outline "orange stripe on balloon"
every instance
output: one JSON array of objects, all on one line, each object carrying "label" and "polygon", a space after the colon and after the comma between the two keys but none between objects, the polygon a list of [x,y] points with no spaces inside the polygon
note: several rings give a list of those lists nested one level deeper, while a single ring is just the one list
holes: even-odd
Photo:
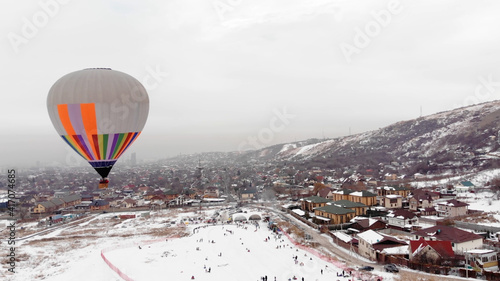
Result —
[{"label": "orange stripe on balloon", "polygon": [[90,147],[92,150],[96,160],[100,160],[100,154],[99,150],[98,145],[94,140],[93,135],[97,135],[97,127],[95,107],[95,103],[87,103],[83,104],[80,104],[81,111],[82,115],[82,119],[86,134],[87,134],[87,140],[89,141]]},{"label": "orange stripe on balloon", "polygon": [[81,155],[88,160],[90,159],[89,155],[87,154],[81,145],[80,141],[77,139],[76,134],[70,119],[69,114],[68,108],[67,104],[58,104],[57,106],[58,110],[59,118],[66,132],[67,138],[74,148],[78,150]]},{"label": "orange stripe on balloon", "polygon": [[71,136],[76,135],[76,134],[71,123],[68,111],[68,107],[67,104],[58,104],[57,106],[58,110],[59,118],[66,132],[66,135],[70,135]]}]

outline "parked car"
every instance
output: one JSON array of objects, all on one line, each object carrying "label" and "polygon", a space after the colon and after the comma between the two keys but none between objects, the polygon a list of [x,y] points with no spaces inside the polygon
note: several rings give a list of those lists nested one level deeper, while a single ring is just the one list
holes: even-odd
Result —
[{"label": "parked car", "polygon": [[374,270],[374,267],[370,266],[364,266],[358,269],[361,270],[366,271],[370,271]]},{"label": "parked car", "polygon": [[399,269],[395,266],[397,265],[392,264],[388,264],[384,266],[384,268],[386,271],[387,272],[399,272]]}]

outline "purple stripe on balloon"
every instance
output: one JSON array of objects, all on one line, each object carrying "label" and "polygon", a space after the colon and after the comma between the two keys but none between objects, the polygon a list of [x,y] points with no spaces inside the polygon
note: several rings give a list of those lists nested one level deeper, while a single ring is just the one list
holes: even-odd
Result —
[{"label": "purple stripe on balloon", "polygon": [[85,143],[84,139],[81,135],[77,135],[77,136],[81,143],[83,147],[82,148],[86,151],[88,155],[90,155],[91,160],[95,160],[95,157],[94,156],[88,148],[88,144],[86,143]]},{"label": "purple stripe on balloon", "polygon": [[110,158],[112,154],[114,138],[113,139],[113,134],[108,134],[108,138],[107,149],[106,151],[108,155],[105,155],[106,159],[105,157],[106,160],[110,159]]},{"label": "purple stripe on balloon", "polygon": [[119,134],[114,134],[112,145],[110,151],[109,149],[109,154],[107,159],[112,159],[112,155],[114,154],[114,150],[116,149],[117,139],[118,141]]},{"label": "purple stripe on balloon", "polygon": [[90,142],[88,139],[83,122],[80,104],[68,104],[68,114],[70,118],[71,123],[75,132],[79,137],[81,142],[85,145],[89,155],[90,155],[91,159],[96,159],[96,155],[94,155],[94,151],[92,149],[88,150],[91,146],[90,147]]}]

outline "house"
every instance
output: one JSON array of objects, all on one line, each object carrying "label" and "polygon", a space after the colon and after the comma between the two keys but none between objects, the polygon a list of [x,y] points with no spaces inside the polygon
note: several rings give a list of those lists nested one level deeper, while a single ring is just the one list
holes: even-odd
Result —
[{"label": "house", "polygon": [[164,196],[164,192],[160,190],[155,190],[151,191],[151,190],[149,191],[142,197],[146,200],[150,200],[154,197],[161,196],[163,197]]},{"label": "house", "polygon": [[334,201],[345,200],[349,200],[349,194],[353,192],[352,190],[346,189],[342,189],[335,191],[331,194],[333,194],[333,199]]},{"label": "house", "polygon": [[420,213],[420,215],[425,216],[435,216],[437,213],[435,208],[433,207],[429,207],[427,208],[422,208],[418,209],[418,213]]},{"label": "house", "polygon": [[66,191],[55,191],[53,197],[56,198],[62,198],[66,196],[70,195],[70,191],[68,190],[64,190]]},{"label": "house", "polygon": [[207,187],[204,191],[203,198],[219,198],[219,191],[217,187],[211,186],[209,187]]},{"label": "house", "polygon": [[110,208],[109,202],[108,201],[99,199],[100,200],[95,200],[91,203],[90,208],[92,210],[106,210]]},{"label": "house", "polygon": [[191,199],[195,199],[197,194],[195,190],[191,189],[185,188],[182,193],[182,194]]},{"label": "house", "polygon": [[32,211],[35,213],[48,213],[56,211],[63,208],[72,207],[78,205],[81,201],[81,196],[78,194],[74,194],[59,198],[55,198],[51,200],[46,201],[36,204]]},{"label": "house", "polygon": [[418,225],[418,218],[415,213],[402,209],[397,209],[399,210],[394,210],[390,212],[387,216],[387,220],[388,224],[389,227],[401,230],[411,230],[414,225]]},{"label": "house", "polygon": [[468,211],[468,208],[469,204],[459,201],[455,199],[451,199],[453,200],[448,200],[444,202],[441,202],[437,203],[437,215],[441,217],[451,217],[462,216],[467,215]]},{"label": "house", "polygon": [[453,249],[456,254],[458,253],[460,254],[467,250],[476,249],[482,248],[483,244],[483,237],[477,234],[462,230],[454,227],[443,225],[438,225],[428,228],[419,230],[412,233],[414,240],[419,240],[422,236],[425,240],[444,241],[450,241]]},{"label": "house", "polygon": [[350,201],[362,203],[368,206],[373,206],[377,204],[376,196],[377,195],[368,191],[357,191],[355,192],[351,192],[348,196],[348,200]]},{"label": "house", "polygon": [[[169,200],[171,201],[167,202],[167,206],[178,206],[191,205],[193,202],[188,196],[184,195],[179,195],[178,197],[173,200]],[[218,199],[210,198],[206,198],[205,202],[210,202],[210,200],[215,200],[215,202],[222,202],[217,200],[221,200],[223,201],[225,199]]]},{"label": "house", "polygon": [[472,249],[474,250],[469,250],[465,252],[467,259],[466,259],[472,267],[481,268],[490,271],[498,271],[498,263],[497,254],[494,250],[484,249]]},{"label": "house", "polygon": [[172,200],[179,196],[179,192],[178,192],[173,189],[169,189],[164,192],[164,196],[165,195],[167,201]]},{"label": "house", "polygon": [[407,247],[407,243],[403,241],[391,236],[384,235],[372,230],[368,230],[357,234],[358,242],[358,253],[363,256],[371,260],[377,260],[381,252],[388,248],[398,247],[405,246]]},{"label": "house", "polygon": [[241,199],[244,200],[248,200],[253,199],[255,198],[257,193],[257,189],[254,187],[250,187],[243,189],[241,192]]},{"label": "house", "polygon": [[19,202],[20,202],[24,204],[35,204],[36,202],[36,198],[32,195],[24,195],[19,198]]},{"label": "house", "polygon": [[436,241],[426,240],[421,237],[419,240],[411,240],[409,248],[409,259],[413,261],[425,264],[442,264],[442,262],[456,258],[453,250],[452,245],[450,241]]},{"label": "house", "polygon": [[54,212],[60,208],[64,207],[63,206],[63,202],[59,200],[48,200],[50,201],[46,201],[36,204],[34,208],[33,209],[33,213],[49,213]]},{"label": "house", "polygon": [[129,198],[128,198],[124,200],[123,199],[122,207],[129,208],[133,208],[137,206],[137,201]]},{"label": "house", "polygon": [[379,219],[367,218],[354,218],[353,221],[354,221],[349,228],[352,228],[358,230],[362,232],[368,230],[372,230],[385,229],[387,224],[387,223]]},{"label": "house", "polygon": [[418,209],[425,208],[434,207],[433,205],[433,201],[439,199],[440,196],[439,193],[423,190],[414,190],[412,193],[411,198],[409,198],[409,209],[413,211],[417,211]]},{"label": "house", "polygon": [[81,196],[78,194],[71,194],[73,195],[68,195],[58,199],[62,200],[64,202],[64,206],[65,208],[75,206],[80,203],[81,203]]},{"label": "house", "polygon": [[340,201],[336,201],[329,203],[326,204],[329,205],[333,205],[338,206],[344,208],[350,209],[355,211],[355,216],[359,216],[367,214],[366,213],[367,206],[365,204],[357,202],[353,202],[348,200],[338,200]]},{"label": "house", "polygon": [[381,201],[380,205],[388,209],[398,209],[402,208],[402,201],[403,199],[401,195],[393,194],[383,196],[380,201]]},{"label": "house", "polygon": [[466,193],[474,190],[475,189],[475,185],[471,182],[469,181],[463,181],[454,186],[457,193]]},{"label": "house", "polygon": [[333,194],[332,190],[328,187],[324,187],[326,188],[320,188],[317,193],[316,195],[320,197],[321,197],[333,200]]},{"label": "house", "polygon": [[322,197],[316,196],[311,196],[304,198],[300,199],[301,203],[301,208],[304,212],[305,211],[313,212],[315,208],[320,207],[322,207],[326,205],[326,203],[331,203],[332,201],[328,199]]},{"label": "house", "polygon": [[378,197],[379,196],[394,195],[399,195],[405,198],[409,195],[411,190],[409,188],[402,186],[381,186],[376,188]]},{"label": "house", "polygon": [[324,205],[326,206],[314,208],[314,213],[315,217],[313,219],[314,222],[320,224],[339,224],[348,223],[355,215],[355,211],[350,209],[345,208],[333,205]]}]

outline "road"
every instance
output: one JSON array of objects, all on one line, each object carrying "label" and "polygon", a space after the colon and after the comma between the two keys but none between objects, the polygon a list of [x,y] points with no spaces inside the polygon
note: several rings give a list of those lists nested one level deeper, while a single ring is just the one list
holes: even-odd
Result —
[{"label": "road", "polygon": [[[298,220],[294,217],[285,212],[283,212],[277,208],[273,207],[264,207],[261,205],[256,205],[257,207],[265,209],[276,214],[301,229],[307,234],[311,236],[313,241],[317,242],[322,247],[334,254],[339,260],[345,261],[347,266],[353,268],[358,268],[367,265],[374,267],[376,271],[384,272],[385,270],[382,265],[378,264],[375,262],[368,262],[367,260],[358,258],[356,253],[352,255],[345,251],[345,249],[338,246],[333,242],[331,238],[320,233],[319,230],[311,228],[311,227]],[[441,280],[473,280],[454,276],[438,275],[430,274],[423,272],[419,272],[402,267],[398,267],[401,272],[408,272],[413,276],[417,276],[424,279],[421,280],[428,280],[425,278],[435,278],[437,277]],[[400,275],[396,273],[393,275]]]}]

